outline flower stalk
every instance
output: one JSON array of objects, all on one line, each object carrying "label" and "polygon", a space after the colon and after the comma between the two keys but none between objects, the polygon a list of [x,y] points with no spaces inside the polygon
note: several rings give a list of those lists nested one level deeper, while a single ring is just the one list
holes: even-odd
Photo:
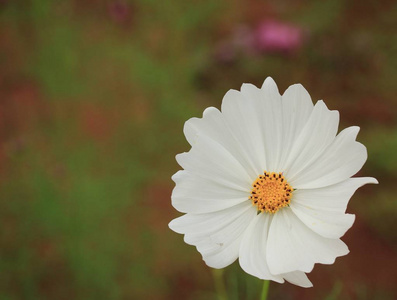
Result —
[{"label": "flower stalk", "polygon": [[218,300],[227,300],[227,297],[225,285],[223,279],[223,269],[212,269],[212,270],[214,281],[215,288]]},{"label": "flower stalk", "polygon": [[260,300],[266,300],[267,298],[270,282],[269,280],[264,280],[263,283],[262,291]]}]

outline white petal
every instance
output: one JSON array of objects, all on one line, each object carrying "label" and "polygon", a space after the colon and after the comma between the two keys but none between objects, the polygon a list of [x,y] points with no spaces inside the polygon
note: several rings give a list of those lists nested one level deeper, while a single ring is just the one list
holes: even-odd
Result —
[{"label": "white petal", "polygon": [[[197,245],[197,250],[203,255],[203,259],[208,266],[216,268],[223,268],[234,262],[238,257],[241,240],[246,229],[252,219],[256,215],[256,211],[252,206],[245,213],[228,226],[214,233],[202,243]],[[212,249],[207,249],[209,245]]]},{"label": "white petal", "polygon": [[[247,171],[251,175],[251,179],[254,180],[258,174],[257,173],[260,168],[261,162],[261,156],[257,155],[253,156],[248,145],[247,146],[246,141],[237,136],[235,130],[228,125],[225,121],[225,113],[221,113],[218,109],[211,107],[204,111],[202,119],[196,118],[189,119],[185,124],[184,131],[186,138],[194,148],[199,137],[205,136],[219,144],[233,156]],[[241,94],[236,98],[240,99],[241,105],[247,106],[248,111],[253,104],[245,99]],[[236,124],[243,124],[245,119],[234,119],[232,126],[236,126]],[[244,136],[250,135],[251,138],[253,134],[250,134],[251,128],[245,128]],[[230,90],[228,94],[234,94]],[[264,154],[262,154],[262,159],[264,158]],[[259,148],[257,153],[260,154]],[[252,132],[255,132],[255,127]]]},{"label": "white petal", "polygon": [[186,234],[205,235],[209,232],[213,232],[226,226],[233,221],[243,214],[250,208],[252,208],[252,204],[247,201],[247,203],[243,203],[224,210],[215,212],[200,214],[186,214],[174,219],[169,223],[169,227],[174,231],[181,234]]},{"label": "white petal", "polygon": [[260,99],[260,101],[264,101],[264,95],[262,90],[252,84],[247,83],[243,83],[241,87],[241,92],[245,98],[250,99],[249,101],[259,101],[254,99]]},{"label": "white petal", "polygon": [[293,178],[289,177],[290,184],[296,189],[318,188],[331,185],[343,181],[357,173],[361,169],[367,158],[367,152],[365,146],[355,141],[359,128],[357,127],[349,127],[342,131],[319,157],[308,165],[299,173],[295,174]]},{"label": "white petal", "polygon": [[262,129],[265,140],[266,162],[267,160],[266,171],[271,172],[281,172],[280,166],[281,152],[283,146],[282,131],[283,133],[282,110],[282,106],[281,95],[280,95],[276,84],[272,78],[267,77],[263,84],[261,89],[263,92],[265,101],[262,101],[262,108],[258,112],[262,121]]},{"label": "white petal", "polygon": [[337,212],[324,211],[320,210],[315,210],[307,206],[291,201],[290,207],[297,217],[309,228],[323,237],[336,239],[342,237],[345,233],[352,225],[354,223],[355,217],[354,215]]},{"label": "white petal", "polygon": [[222,111],[225,121],[237,140],[240,141],[245,149],[246,154],[250,159],[252,163],[247,164],[253,175],[252,180],[265,171],[275,171],[278,167],[282,145],[282,124],[280,124],[280,117],[282,114],[281,105],[281,97],[274,81],[269,76],[265,81],[261,89],[249,84],[244,84],[241,89],[241,93],[231,90],[225,96],[222,103]]},{"label": "white petal", "polygon": [[267,239],[271,215],[261,213],[254,218],[245,232],[241,242],[239,254],[239,261],[240,265],[245,272],[264,280],[271,280],[283,283],[284,281],[281,276],[275,276],[270,273],[266,260],[266,249]]},{"label": "white petal", "polygon": [[280,94],[276,83],[271,77],[267,77],[264,82],[261,88],[266,94],[272,96],[270,97],[274,97],[278,98]]},{"label": "white petal", "polygon": [[308,120],[300,133],[296,138],[284,166],[285,170],[285,176],[292,185],[295,179],[305,168],[316,160],[333,141],[337,132],[339,120],[339,113],[336,111],[330,111],[326,106],[323,101],[318,101],[314,107]]},{"label": "white petal", "polygon": [[280,160],[280,168],[285,170],[285,163],[290,154],[292,148],[309,118],[313,110],[313,104],[310,95],[303,86],[299,84],[296,84],[289,87],[282,96],[282,105],[283,137],[282,136],[283,144]]},{"label": "white petal", "polygon": [[290,207],[293,211],[303,223],[315,232],[327,238],[339,238],[344,235],[347,230],[351,227],[355,219],[354,215],[345,214],[346,207],[349,200],[358,187],[368,183],[377,183],[376,179],[372,178],[350,178],[342,182],[331,186],[316,189],[300,190],[295,190],[293,196]]},{"label": "white petal", "polygon": [[219,138],[224,137],[227,130],[224,125],[222,118],[221,112],[217,109],[213,107],[209,107],[204,110],[202,118],[192,118],[185,122],[183,130],[186,138],[190,145],[193,146],[196,142],[197,137],[204,134],[213,137],[214,140],[219,140]]},{"label": "white petal", "polygon": [[[235,90],[230,90],[225,95],[222,102],[222,113],[226,124],[233,134],[236,140],[238,140],[242,146],[246,157],[249,157],[246,167],[250,169],[250,173],[253,180],[264,171],[266,166],[265,149],[265,143],[262,136],[260,113],[263,98],[256,98],[246,97],[241,93]],[[243,85],[242,90],[246,90]]]},{"label": "white petal", "polygon": [[[224,268],[228,266],[237,260],[238,256],[238,250],[240,245],[241,239],[241,234],[233,240],[228,244],[220,243],[214,247],[212,247],[209,249],[200,248],[200,245],[197,246],[197,249],[202,255],[204,262],[210,267],[218,269]],[[214,246],[214,245],[210,239],[204,242],[204,245],[207,246],[209,245]]]},{"label": "white petal", "polygon": [[376,179],[371,177],[360,177],[358,178],[351,178],[333,185],[325,187],[313,189],[302,189],[294,191],[292,202],[294,202],[308,207],[311,209],[316,210],[345,213],[347,205],[351,197],[358,188],[366,184],[375,184],[379,182]]},{"label": "white petal", "polygon": [[327,239],[317,234],[304,225],[294,214],[289,208],[283,208],[274,215],[270,228],[267,247],[267,260],[271,274],[280,274],[295,271],[311,272],[315,263],[330,264],[334,263],[336,257],[345,255],[349,252],[347,247],[340,239]]},{"label": "white petal", "polygon": [[196,143],[199,136],[204,136],[215,141],[220,144],[238,160],[243,166],[246,161],[246,158],[241,156],[240,150],[241,146],[237,140],[234,137],[225,123],[222,113],[217,109],[213,107],[210,107],[204,110],[202,118],[192,118],[185,122],[184,129],[184,133],[188,141],[193,147]]},{"label": "white petal", "polygon": [[171,198],[172,200],[172,204],[178,211],[186,213],[207,213],[225,209],[246,201],[251,193],[226,187],[216,182],[199,177],[192,174],[187,171],[178,171],[172,178],[176,184],[175,188],[173,189]]},{"label": "white petal", "polygon": [[262,213],[255,216],[255,219],[250,224],[246,230],[240,244],[239,263],[243,270],[249,274],[264,280],[272,280],[280,283],[284,282],[283,278],[293,284],[303,287],[311,287],[312,285],[304,272],[296,271],[284,274],[276,275],[271,274],[266,259],[266,251],[268,232],[272,215]]},{"label": "white petal", "polygon": [[220,184],[244,191],[250,191],[252,179],[247,173],[244,167],[220,144],[204,135],[203,135],[198,138],[194,147],[187,153],[183,153],[176,156],[177,161],[181,167],[193,174],[202,178],[218,182]]},{"label": "white petal", "polygon": [[296,271],[284,274],[281,275],[285,278],[284,279],[291,283],[305,288],[312,287],[313,285],[307,277],[305,273],[300,271]]},{"label": "white petal", "polygon": [[237,259],[242,236],[245,230],[257,212],[248,200],[247,202],[237,205],[225,210],[206,214],[187,214],[170,222],[169,227],[176,232],[185,234],[185,242],[196,246],[198,251],[202,254],[204,260],[208,266],[216,268],[222,268],[232,263]]}]

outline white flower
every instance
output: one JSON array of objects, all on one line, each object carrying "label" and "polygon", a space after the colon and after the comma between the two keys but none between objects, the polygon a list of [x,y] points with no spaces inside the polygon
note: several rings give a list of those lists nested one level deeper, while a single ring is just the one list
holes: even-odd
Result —
[{"label": "white flower", "polygon": [[178,172],[172,177],[176,184],[172,194],[172,204],[177,210],[186,214],[170,222],[171,229],[184,235],[185,242],[197,247],[207,265],[214,268],[224,268],[238,259],[243,270],[256,277],[281,283],[285,280],[303,287],[312,286],[305,273],[311,272],[315,263],[332,264],[337,257],[345,255],[350,251],[340,239],[353,224],[355,215],[345,213],[349,199],[358,188],[369,183],[377,183],[377,179],[368,177],[350,178],[360,170],[367,158],[366,148],[355,140],[360,127],[350,127],[337,134],[339,119],[339,111],[330,111],[322,100],[313,105],[309,93],[299,84],[291,85],[281,97],[275,82],[268,77],[260,89],[250,84],[243,84],[240,91],[230,90],[223,99],[221,110],[211,107],[206,109],[201,119],[193,118],[185,122],[184,133],[192,148],[189,152],[177,155],[177,161],[184,170]]}]

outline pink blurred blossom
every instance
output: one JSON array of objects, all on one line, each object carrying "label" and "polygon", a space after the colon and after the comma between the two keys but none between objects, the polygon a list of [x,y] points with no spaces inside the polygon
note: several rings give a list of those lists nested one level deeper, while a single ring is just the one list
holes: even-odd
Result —
[{"label": "pink blurred blossom", "polygon": [[222,63],[230,63],[236,60],[241,55],[250,56],[261,55],[265,53],[278,53],[288,55],[293,53],[300,49],[306,40],[307,32],[301,27],[275,20],[264,20],[255,27],[251,27],[245,24],[241,24],[235,27],[228,38],[220,41],[215,47],[214,51],[216,60]]},{"label": "pink blurred blossom", "polygon": [[254,31],[254,42],[253,46],[259,51],[270,52],[293,52],[301,48],[304,41],[304,33],[303,29],[297,26],[282,22],[273,20],[264,21],[257,26]]},{"label": "pink blurred blossom", "polygon": [[128,20],[131,14],[131,10],[129,5],[125,2],[120,0],[117,0],[109,4],[108,9],[110,15],[113,20],[119,23],[122,23]]}]

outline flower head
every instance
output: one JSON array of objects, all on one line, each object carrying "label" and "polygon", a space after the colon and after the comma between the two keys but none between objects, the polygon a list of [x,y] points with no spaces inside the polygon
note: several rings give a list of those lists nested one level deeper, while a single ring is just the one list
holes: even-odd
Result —
[{"label": "flower head", "polygon": [[305,273],[311,272],[315,263],[332,264],[337,257],[345,255],[350,251],[340,239],[353,223],[356,216],[345,213],[349,199],[358,188],[367,183],[377,183],[377,179],[369,177],[350,178],[361,169],[367,158],[366,147],[355,141],[359,127],[350,127],[337,134],[340,113],[328,109],[322,100],[313,105],[309,93],[299,84],[291,85],[281,97],[275,82],[268,77],[261,88],[245,83],[240,91],[230,90],[223,99],[221,110],[211,107],[205,110],[202,118],[192,118],[185,123],[184,134],[192,147],[189,152],[177,155],[177,161],[184,170],[178,172],[172,177],[176,184],[172,194],[172,204],[177,210],[186,214],[171,221],[169,225],[172,230],[185,235],[185,242],[197,247],[207,265],[214,268],[226,267],[238,259],[243,270],[256,277],[281,283],[285,280],[303,287],[312,286]]},{"label": "flower head", "polygon": [[297,50],[302,46],[304,39],[304,34],[303,30],[299,27],[278,21],[265,21],[260,23],[256,30],[255,35],[255,44],[258,50],[262,51],[277,52],[291,52]]}]

